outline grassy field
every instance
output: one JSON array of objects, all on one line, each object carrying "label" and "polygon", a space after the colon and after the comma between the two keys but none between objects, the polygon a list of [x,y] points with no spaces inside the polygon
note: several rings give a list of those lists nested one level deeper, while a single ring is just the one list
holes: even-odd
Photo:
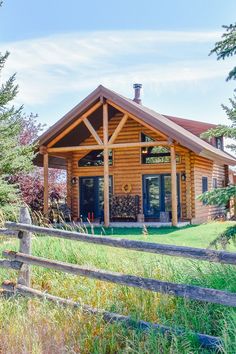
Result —
[{"label": "grassy field", "polygon": [[[50,293],[86,304],[122,314],[131,315],[135,318],[186,329],[186,335],[180,337],[174,336],[170,338],[150,332],[144,333],[126,328],[119,324],[107,324],[101,318],[92,316],[70,308],[64,309],[56,305],[34,299],[15,298],[7,300],[0,298],[0,353],[112,353],[209,353],[206,349],[199,348],[195,339],[188,331],[194,331],[223,337],[224,345],[220,352],[234,354],[236,346],[235,334],[236,328],[236,313],[234,309],[223,306],[187,300],[165,295],[156,294],[146,291],[64,274],[54,271],[33,266],[32,279],[33,287]],[[180,283],[186,283],[236,292],[236,274],[235,267],[209,263],[110,248],[39,236],[33,239],[33,254],[64,261],[93,267]],[[198,247],[207,247],[220,231],[225,230],[229,223],[216,222],[198,226],[193,226],[180,229],[167,228],[159,229],[150,228],[147,233],[140,229],[94,229],[95,233],[146,241]],[[0,242],[0,251],[7,249],[18,250],[18,241],[2,238]],[[15,280],[17,272],[0,269],[0,281],[8,279]],[[230,250],[236,251],[235,246],[230,246]]]}]

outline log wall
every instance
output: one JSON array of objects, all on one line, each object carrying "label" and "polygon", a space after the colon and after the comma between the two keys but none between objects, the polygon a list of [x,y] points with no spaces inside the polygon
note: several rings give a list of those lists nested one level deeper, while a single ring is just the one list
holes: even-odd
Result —
[{"label": "log wall", "polygon": [[[192,220],[192,223],[201,223],[213,218],[223,212],[223,209],[212,206],[206,206],[195,198],[202,193],[202,176],[208,177],[208,190],[212,190],[212,182],[213,178],[217,178],[217,185],[219,187],[226,183],[227,168],[223,165],[218,165],[207,159],[199,156],[180,146],[176,146],[176,153],[180,155],[181,159],[180,163],[177,163],[177,172],[181,175],[184,171],[186,175],[186,181],[180,180],[180,190],[181,218],[185,220]],[[131,194],[140,195],[140,202],[141,212],[143,212],[142,189],[143,185],[142,180],[142,176],[146,174],[154,174],[171,173],[171,168],[170,163],[155,164],[145,165],[141,163],[141,155],[139,147],[123,149],[113,149],[113,165],[109,167],[109,173],[113,179],[113,194],[124,194],[121,187],[126,183],[130,183],[132,187]],[[74,219],[78,219],[80,214],[79,207],[79,177],[88,176],[103,176],[103,166],[89,167],[78,167],[78,161],[89,152],[87,150],[80,150],[82,151],[73,152],[67,160],[67,173],[69,180],[67,185],[68,189],[68,204],[71,206]],[[163,140],[162,134],[157,132],[156,133],[130,118],[129,118],[115,141],[117,143],[136,142],[140,142],[142,132],[155,139]],[[122,116],[118,115],[109,120],[109,136],[111,136],[120,121]],[[91,136],[80,145],[93,145],[97,142]],[[97,132],[100,138],[103,139],[103,130],[102,126]],[[77,184],[71,185],[70,181],[72,177],[77,177]]]},{"label": "log wall", "polygon": [[209,206],[205,205],[200,201],[196,199],[198,195],[202,194],[202,177],[208,177],[208,191],[212,190],[213,186],[213,179],[216,178],[217,182],[217,187],[221,187],[226,185],[227,181],[226,182],[227,177],[225,171],[225,165],[219,165],[208,159],[193,154],[192,159],[192,165],[193,163],[192,171],[194,184],[193,185],[194,193],[195,197],[193,199],[194,209],[194,213],[192,223],[201,223],[213,219],[224,212],[224,208],[215,206]]},{"label": "log wall", "polygon": [[[171,171],[170,163],[147,165],[141,164],[141,156],[139,147],[134,148],[120,149],[113,149],[113,165],[109,167],[109,173],[113,179],[113,194],[124,194],[122,190],[122,185],[126,183],[130,183],[132,187],[132,194],[140,196],[140,200],[141,212],[142,210],[142,176],[146,174],[153,174],[170,173]],[[134,142],[139,142],[141,138],[141,131],[151,137],[161,140],[164,138],[159,134],[152,131],[132,119],[128,119],[124,127],[118,136],[115,142],[117,143]],[[86,176],[103,176],[103,167],[78,167],[78,161],[89,152],[85,150],[72,153],[71,177],[77,177],[79,182],[79,177]],[[73,215],[76,219],[80,215],[79,210],[79,185],[77,184],[72,186],[72,205]],[[181,180],[181,195],[182,217],[186,219],[186,183]],[[176,152],[181,155],[181,163],[177,163],[177,173],[185,172],[185,152],[181,151]],[[120,120],[120,116],[115,116],[109,122],[109,136],[113,133]],[[95,144],[94,138],[91,136],[80,145],[90,145]],[[102,128],[99,128],[98,134],[102,140],[103,137]]]}]

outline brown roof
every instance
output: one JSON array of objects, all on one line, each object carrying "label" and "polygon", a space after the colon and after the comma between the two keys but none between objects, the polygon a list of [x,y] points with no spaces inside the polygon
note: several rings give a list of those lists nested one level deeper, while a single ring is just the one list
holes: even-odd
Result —
[{"label": "brown roof", "polygon": [[[99,101],[102,97],[111,101],[125,110],[139,118],[154,128],[161,131],[168,136],[199,155],[223,164],[236,165],[236,159],[228,153],[218,149],[202,139],[190,130],[188,130],[187,126],[182,126],[188,122],[183,123],[183,119],[180,118],[178,123],[175,121],[177,118],[172,119],[168,116],[162,115],[146,107],[120,95],[115,92],[100,85],[89,95],[43,134],[39,139],[39,145],[46,145],[56,136],[86,111],[90,107],[95,103]],[[180,125],[180,119],[182,123]]]},{"label": "brown roof", "polygon": [[193,134],[199,136],[204,132],[210,129],[216,128],[217,126],[217,125],[209,123],[192,120],[183,118],[175,117],[176,116],[163,115],[167,118],[179,125]]}]

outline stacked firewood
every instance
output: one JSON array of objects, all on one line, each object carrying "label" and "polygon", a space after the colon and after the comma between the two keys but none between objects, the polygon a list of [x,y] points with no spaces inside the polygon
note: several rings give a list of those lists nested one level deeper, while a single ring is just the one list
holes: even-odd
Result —
[{"label": "stacked firewood", "polygon": [[113,221],[118,220],[135,221],[137,220],[137,216],[139,213],[139,196],[137,195],[133,195],[128,194],[124,195],[113,195],[110,202],[111,204],[111,218]]}]

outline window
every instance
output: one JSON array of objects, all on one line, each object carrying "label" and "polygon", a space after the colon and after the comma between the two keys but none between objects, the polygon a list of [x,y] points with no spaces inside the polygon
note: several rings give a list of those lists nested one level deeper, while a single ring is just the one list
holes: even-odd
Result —
[{"label": "window", "polygon": [[212,188],[215,189],[217,188],[217,178],[213,178],[212,183]]},{"label": "window", "polygon": [[223,137],[215,137],[215,144],[217,148],[223,150]]},{"label": "window", "polygon": [[[141,158],[142,164],[155,164],[166,163],[170,163],[171,159],[170,155],[170,151],[169,147],[157,146],[153,147],[145,147],[141,148]],[[156,141],[143,133],[141,133],[141,141],[143,142],[147,142]],[[179,163],[180,161],[180,157],[177,153],[176,156],[176,162]]]},{"label": "window", "polygon": [[[204,193],[208,191],[208,177],[202,177],[202,193]],[[206,205],[206,201],[203,200],[203,205]]]},{"label": "window", "polygon": [[207,191],[208,191],[208,177],[202,177],[202,193],[203,193]]},{"label": "window", "polygon": [[[103,156],[103,150],[95,150],[91,151],[78,161],[78,165],[79,167],[98,166],[102,166],[104,165]],[[109,150],[109,165],[112,165],[113,161],[113,157],[112,150]]]}]

